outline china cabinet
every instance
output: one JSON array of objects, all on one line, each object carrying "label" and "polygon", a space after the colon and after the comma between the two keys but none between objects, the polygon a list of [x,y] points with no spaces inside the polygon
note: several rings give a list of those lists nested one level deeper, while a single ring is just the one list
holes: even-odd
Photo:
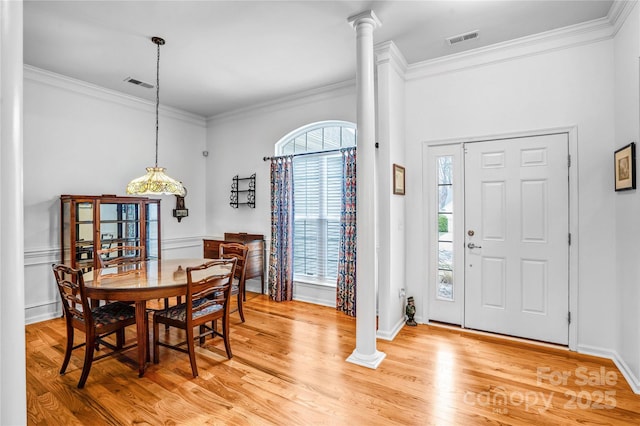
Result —
[{"label": "china cabinet", "polygon": [[121,197],[113,195],[61,195],[61,261],[68,266],[86,271],[99,267],[99,261],[94,254],[95,250],[123,246],[144,246],[146,259],[157,259],[161,257],[160,238],[160,200],[143,197]]}]

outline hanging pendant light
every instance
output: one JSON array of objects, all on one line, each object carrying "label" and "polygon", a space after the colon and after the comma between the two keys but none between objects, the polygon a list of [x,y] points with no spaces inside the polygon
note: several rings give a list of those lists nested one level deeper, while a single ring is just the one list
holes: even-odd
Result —
[{"label": "hanging pendant light", "polygon": [[164,173],[165,169],[158,166],[158,150],[159,94],[159,73],[160,51],[160,46],[165,44],[165,40],[159,37],[152,37],[151,41],[157,45],[157,64],[156,95],[156,129],[155,152],[155,167],[146,167],[146,174],[129,182],[126,190],[127,194],[144,195],[175,195],[184,196],[186,192],[181,182],[175,180]]}]

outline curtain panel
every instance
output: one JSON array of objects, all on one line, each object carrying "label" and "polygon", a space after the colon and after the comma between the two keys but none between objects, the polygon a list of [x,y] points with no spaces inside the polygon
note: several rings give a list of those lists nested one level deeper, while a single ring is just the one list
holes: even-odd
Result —
[{"label": "curtain panel", "polygon": [[336,309],[350,316],[356,316],[356,148],[342,149],[342,162],[343,172],[340,231],[340,237],[336,299]]},{"label": "curtain panel", "polygon": [[287,301],[293,299],[293,224],[294,220],[293,187],[293,156],[271,158],[271,239],[268,278],[268,289],[271,299],[278,301]]}]

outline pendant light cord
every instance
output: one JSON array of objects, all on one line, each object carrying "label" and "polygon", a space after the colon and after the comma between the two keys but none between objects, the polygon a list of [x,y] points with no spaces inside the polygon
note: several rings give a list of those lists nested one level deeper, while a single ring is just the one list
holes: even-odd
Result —
[{"label": "pendant light cord", "polygon": [[157,43],[157,55],[156,90],[156,138],[155,145],[156,143],[155,149],[156,147],[155,166],[157,169],[158,165],[158,144],[159,122],[159,73],[160,51],[160,43]]}]

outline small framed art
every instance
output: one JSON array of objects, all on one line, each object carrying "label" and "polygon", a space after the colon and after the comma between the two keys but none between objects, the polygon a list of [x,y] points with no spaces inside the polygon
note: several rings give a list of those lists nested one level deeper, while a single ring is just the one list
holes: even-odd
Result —
[{"label": "small framed art", "polygon": [[615,191],[619,191],[636,189],[636,176],[635,143],[633,142],[617,150],[614,155],[615,179]]},{"label": "small framed art", "polygon": [[393,164],[393,194],[405,195],[405,168],[396,164]]}]

